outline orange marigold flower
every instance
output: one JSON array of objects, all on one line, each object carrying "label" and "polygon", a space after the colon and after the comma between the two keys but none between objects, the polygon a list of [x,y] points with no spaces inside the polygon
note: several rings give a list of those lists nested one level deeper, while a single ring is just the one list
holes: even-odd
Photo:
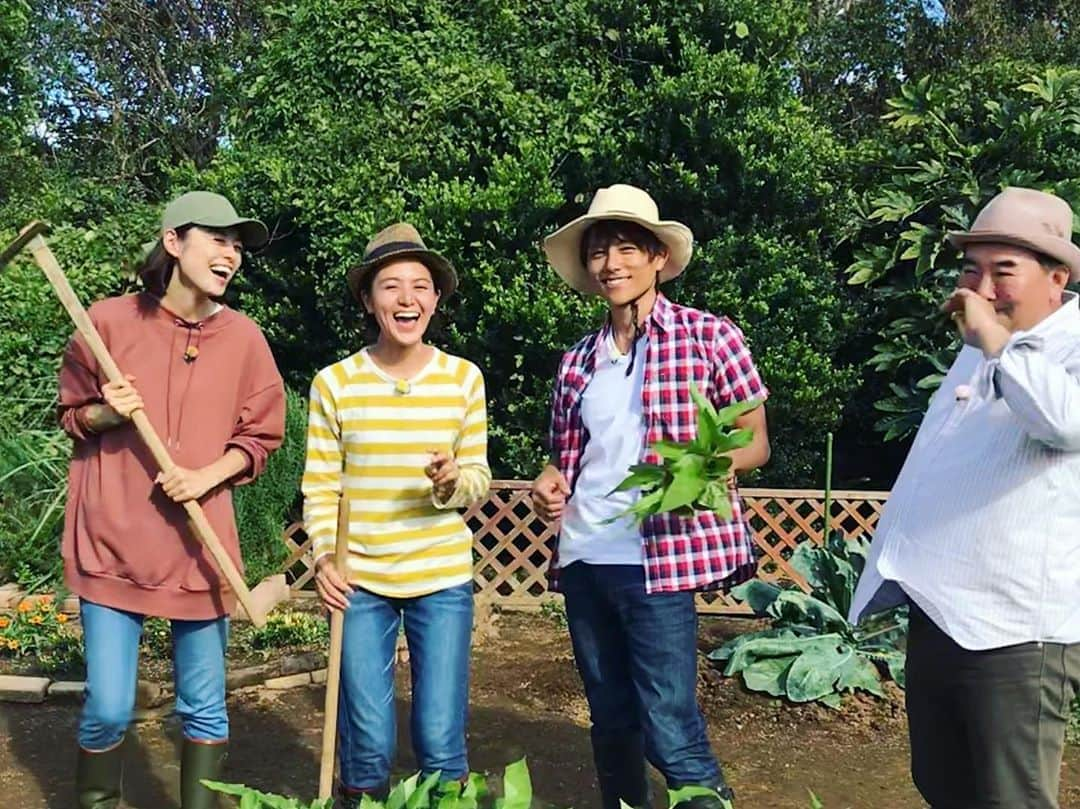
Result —
[{"label": "orange marigold flower", "polygon": [[4,616],[0,616],[0,629],[7,628],[10,624],[10,619]]},{"label": "orange marigold flower", "polygon": [[33,604],[28,600],[24,600],[19,603],[17,608],[18,612],[23,613],[30,612],[33,608]]},{"label": "orange marigold flower", "polygon": [[57,622],[62,624],[67,622],[68,618],[67,614],[62,613],[58,613],[56,617]]},{"label": "orange marigold flower", "polygon": [[29,618],[29,622],[36,625],[40,625],[44,622],[44,618],[40,615],[36,615]]}]

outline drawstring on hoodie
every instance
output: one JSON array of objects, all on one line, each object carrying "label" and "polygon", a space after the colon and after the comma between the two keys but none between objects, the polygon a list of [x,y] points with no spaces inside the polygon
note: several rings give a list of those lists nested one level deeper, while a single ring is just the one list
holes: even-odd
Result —
[{"label": "drawstring on hoodie", "polygon": [[[170,356],[167,382],[166,399],[167,445],[180,449],[180,438],[182,431],[184,405],[194,372],[194,362],[198,358],[203,326],[203,322],[191,322],[178,318],[174,318],[174,324],[187,330],[184,349],[180,356],[189,368],[181,397],[175,433],[172,426],[172,401],[171,390],[174,360],[178,353],[176,349],[176,332],[174,332],[169,354]],[[172,441],[175,434],[175,443]]]}]

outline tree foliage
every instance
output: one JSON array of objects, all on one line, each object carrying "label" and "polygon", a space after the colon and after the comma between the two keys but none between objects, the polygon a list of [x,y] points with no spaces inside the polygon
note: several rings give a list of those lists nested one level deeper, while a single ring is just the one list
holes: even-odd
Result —
[{"label": "tree foliage", "polygon": [[957,335],[937,308],[955,285],[958,265],[956,254],[944,240],[948,230],[967,230],[976,212],[995,194],[1008,185],[1033,187],[1057,193],[1076,207],[1080,202],[1080,71],[1049,69],[1033,74],[1031,66],[1008,63],[973,71],[968,78],[941,83],[928,76],[905,86],[899,96],[889,101],[890,139],[882,144],[875,162],[886,167],[863,194],[849,228],[856,255],[847,270],[849,283],[866,286],[875,300],[879,338],[869,363],[890,380],[890,392],[875,403],[883,415],[878,425],[888,438],[907,435],[917,428],[931,393],[936,389],[957,348]]},{"label": "tree foliage", "polygon": [[837,269],[819,247],[822,218],[836,215],[828,172],[842,151],[794,94],[789,63],[804,18],[796,5],[729,2],[637,4],[614,0],[553,5],[533,2],[398,2],[389,10],[371,3],[311,1],[269,14],[263,48],[245,70],[230,128],[230,145],[200,177],[230,190],[256,210],[276,212],[277,237],[243,302],[268,328],[293,380],[307,380],[314,369],[356,349],[362,340],[355,305],[347,298],[341,278],[372,233],[394,219],[408,218],[459,267],[463,280],[441,341],[483,367],[492,399],[492,458],[498,475],[531,475],[542,459],[551,380],[560,352],[601,321],[597,304],[569,292],[547,267],[537,246],[542,236],[581,211],[595,187],[617,181],[642,184],[655,195],[665,216],[686,221],[695,232],[699,248],[690,273],[669,292],[677,300],[726,312],[744,327],[775,391],[770,405],[783,461],[770,473],[777,482],[809,479],[818,438],[833,425],[857,375],[838,356],[846,312]]},{"label": "tree foliage", "polygon": [[[0,229],[6,239],[31,217],[53,221],[58,255],[86,300],[128,289],[138,245],[155,232],[157,211],[174,194],[197,186],[219,190],[272,226],[275,240],[243,272],[230,296],[266,329],[282,369],[300,391],[317,369],[359,348],[366,335],[342,278],[372,234],[395,219],[409,219],[460,268],[462,282],[435,340],[478,363],[489,381],[492,462],[499,476],[530,476],[543,458],[551,379],[561,350],[601,322],[602,307],[567,290],[547,267],[538,245],[543,235],[583,211],[596,187],[620,181],[643,185],[657,198],[663,215],[689,223],[696,236],[695,260],[665,291],[677,301],[729,315],[744,329],[768,386],[773,458],[761,482],[798,486],[815,482],[822,435],[839,431],[842,478],[867,477],[886,487],[895,471],[871,430],[875,400],[888,409],[881,425],[892,437],[910,431],[952,347],[932,312],[951,281],[951,254],[939,251],[943,230],[964,221],[1005,181],[1054,188],[1075,201],[1075,82],[1065,66],[1076,61],[1077,0],[1020,2],[891,0],[755,3],[748,0],[572,0],[557,5],[536,0],[319,0],[162,4],[119,0],[15,1],[0,13]],[[39,427],[48,417],[36,401],[49,386],[71,327],[25,259],[0,275],[0,398]],[[865,455],[845,464],[844,449],[857,446]]]}]

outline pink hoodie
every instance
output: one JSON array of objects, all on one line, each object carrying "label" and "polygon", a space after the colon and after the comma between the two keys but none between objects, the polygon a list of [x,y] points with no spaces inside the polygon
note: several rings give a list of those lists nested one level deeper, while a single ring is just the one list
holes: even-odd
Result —
[{"label": "pink hoodie", "polygon": [[[98,434],[89,432],[80,414],[85,405],[102,402],[100,387],[107,381],[82,338],[76,334],[69,345],[60,371],[59,414],[62,427],[75,439],[62,544],[66,582],[74,594],[97,603],[142,614],[191,620],[215,618],[230,613],[236,600],[208,554],[189,529],[182,506],[170,500],[153,481],[158,469],[130,423]],[[253,320],[227,307],[198,323],[185,322],[144,293],[106,299],[90,307],[90,316],[122,372],[133,375],[148,417],[179,466],[195,469],[214,462],[233,446],[249,456],[251,465],[244,475],[208,492],[199,502],[236,565],[242,566],[230,488],[253,480],[264,468],[268,456],[283,441],[285,404],[283,384],[266,340]],[[185,351],[197,356],[185,362]]]}]

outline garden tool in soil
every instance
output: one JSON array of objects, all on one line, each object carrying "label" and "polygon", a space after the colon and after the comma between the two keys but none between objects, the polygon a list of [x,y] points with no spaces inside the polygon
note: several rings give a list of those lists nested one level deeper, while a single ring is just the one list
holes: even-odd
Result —
[{"label": "garden tool in soil", "polygon": [[[344,611],[332,610],[330,618],[330,639],[325,698],[318,798],[323,799],[332,797],[337,725],[340,677],[343,637]],[[349,522],[349,500],[343,496],[339,500],[334,565],[339,575],[345,578],[347,569]]]},{"label": "garden tool in soil", "polygon": [[[20,231],[19,237],[0,253],[0,270],[25,247],[29,249],[110,382],[121,382],[124,378],[43,237],[49,228],[42,222],[32,222]],[[252,622],[259,627],[264,626],[267,612],[289,595],[282,576],[269,577],[250,591],[197,501],[190,500],[182,503],[195,536],[206,548]],[[160,470],[166,472],[176,466],[143,410],[132,412],[131,419],[140,437],[152,454]]]}]

